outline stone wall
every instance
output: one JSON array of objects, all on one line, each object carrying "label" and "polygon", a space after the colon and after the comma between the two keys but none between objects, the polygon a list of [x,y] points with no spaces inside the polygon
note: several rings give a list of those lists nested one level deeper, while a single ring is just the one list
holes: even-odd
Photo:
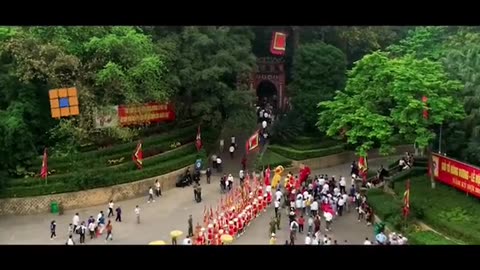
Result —
[{"label": "stone wall", "polygon": [[120,201],[142,196],[146,196],[149,187],[154,185],[154,182],[158,179],[162,186],[162,190],[166,190],[174,188],[177,180],[180,174],[184,173],[187,167],[192,167],[195,165],[191,165],[181,169],[162,175],[142,180],[124,184],[113,186],[82,191],[50,195],[31,197],[0,199],[0,215],[25,215],[50,212],[50,202],[55,201],[59,202],[61,206],[64,210],[75,209],[105,204],[111,200]]},{"label": "stone wall", "polygon": [[[302,164],[304,164],[312,169],[319,169],[326,168],[342,164],[351,162],[358,159],[354,152],[348,151],[340,153],[327,156],[292,162],[292,167],[298,167]],[[403,154],[408,151],[409,153],[414,151],[413,145],[403,145],[401,146],[397,146],[394,154]],[[371,159],[382,157],[379,153],[378,149],[375,149],[368,152],[368,158]]]}]

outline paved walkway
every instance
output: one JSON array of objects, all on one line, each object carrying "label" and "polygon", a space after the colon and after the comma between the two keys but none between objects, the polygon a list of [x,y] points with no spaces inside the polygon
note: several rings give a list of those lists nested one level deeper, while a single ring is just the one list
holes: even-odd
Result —
[{"label": "paved walkway", "polygon": [[[194,222],[202,222],[204,206],[215,208],[220,199],[219,176],[215,174],[209,186],[202,177],[203,190],[202,190],[204,201],[200,203],[194,203],[192,188],[177,188],[168,191],[154,203],[146,204],[146,197],[117,202],[115,206],[120,205],[123,211],[122,222],[113,224],[113,230],[114,240],[107,244],[138,244],[143,245],[155,240],[169,241],[169,231],[176,229],[186,232],[188,215],[192,213]],[[55,216],[51,214],[44,214],[28,216],[0,216],[0,244],[66,244],[68,225],[77,211],[80,215],[81,220],[86,220],[91,215],[96,216],[100,210],[107,211],[107,201],[104,206],[91,207],[77,210],[66,211],[62,216]],[[352,214],[339,219],[334,222],[332,235],[341,242],[346,239],[349,243],[356,244],[361,243],[366,235],[371,236],[372,228],[356,222]],[[274,210],[270,209],[256,220],[255,220],[246,233],[236,241],[236,244],[268,244],[268,225],[269,219],[273,214]],[[334,175],[348,174],[349,163],[340,166],[324,169],[320,172]],[[54,218],[57,223],[57,232],[58,238],[50,241],[49,224]],[[140,205],[142,224],[136,224],[134,210],[135,205]],[[279,235],[278,243],[284,243],[287,236],[287,230],[283,229]],[[87,239],[86,244],[105,244],[104,239],[97,239],[91,240]],[[371,160],[369,164],[373,169],[379,165],[378,161]],[[225,163],[234,162],[240,166],[237,160],[224,159]],[[282,218],[285,228],[287,222],[283,214]],[[238,169],[233,174],[237,179]],[[302,236],[298,241],[303,242]],[[238,166],[232,163],[232,167]],[[313,173],[320,173],[318,170]]]}]

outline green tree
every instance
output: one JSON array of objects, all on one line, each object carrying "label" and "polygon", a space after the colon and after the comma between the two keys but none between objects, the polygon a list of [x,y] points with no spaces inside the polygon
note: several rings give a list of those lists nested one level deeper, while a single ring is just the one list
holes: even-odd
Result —
[{"label": "green tree", "polygon": [[[185,27],[178,38],[178,44],[179,50],[175,65],[179,83],[179,94],[176,100],[181,100],[183,105],[181,111],[189,117],[198,118],[205,124],[218,125],[231,116],[238,117],[237,126],[249,125],[254,117],[254,112],[251,112],[252,97],[247,84],[238,83],[237,79],[249,75],[255,64],[255,58],[251,51],[251,42],[254,34],[247,28],[239,27]],[[239,114],[249,116],[239,118]]]},{"label": "green tree", "polygon": [[[350,72],[345,91],[338,91],[333,101],[320,102],[320,109],[318,127],[330,136],[335,136],[345,129],[348,143],[356,146],[357,153],[363,155],[377,142],[382,153],[388,153],[392,148],[392,137],[398,133],[407,140],[417,143],[420,147],[427,147],[436,134],[430,129],[434,125],[438,125],[452,119],[459,119],[463,117],[463,107],[459,100],[455,98],[456,93],[463,86],[457,81],[449,79],[441,64],[427,60],[418,60],[410,56],[392,59],[385,53],[377,52],[366,56],[356,64]],[[430,116],[428,120],[423,119],[422,112],[426,108],[421,99],[422,95],[429,97],[428,108]]]},{"label": "green tree", "polygon": [[289,87],[289,91],[292,97],[292,103],[294,110],[301,115],[305,122],[305,126],[307,130],[314,130],[317,119],[317,104],[321,101],[329,100],[333,98],[335,91],[344,87],[346,76],[346,63],[345,56],[339,49],[321,42],[311,43],[300,46],[295,55],[293,66],[293,80]]}]

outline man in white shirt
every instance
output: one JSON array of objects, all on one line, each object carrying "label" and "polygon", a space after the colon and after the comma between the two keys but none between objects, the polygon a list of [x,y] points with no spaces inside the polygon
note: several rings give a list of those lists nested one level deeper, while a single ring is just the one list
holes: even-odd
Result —
[{"label": "man in white shirt", "polygon": [[371,241],[369,241],[368,237],[366,237],[364,243],[362,244],[367,245],[372,245]]},{"label": "man in white shirt", "polygon": [[337,206],[337,211],[339,216],[342,216],[344,207],[346,201],[345,201],[343,197],[344,196],[340,197],[337,203],[338,207]]},{"label": "man in white shirt", "polygon": [[325,183],[325,179],[322,177],[324,176],[320,177],[319,181],[318,182],[319,185],[323,187],[323,186]]},{"label": "man in white shirt", "polygon": [[311,234],[313,233],[314,220],[312,216],[309,216],[307,223],[308,228],[307,232]]},{"label": "man in white shirt", "polygon": [[312,245],[319,245],[319,242],[317,238],[315,237],[313,237],[311,244]]},{"label": "man in white shirt", "polygon": [[331,228],[330,228],[333,217],[333,215],[329,212],[324,212],[324,216],[326,221],[326,229],[325,229],[327,232],[331,230]]},{"label": "man in white shirt", "polygon": [[140,224],[140,209],[138,205],[137,205],[134,211],[136,216],[137,222],[137,224]]},{"label": "man in white shirt", "polygon": [[79,225],[80,220],[79,215],[80,214],[76,213],[73,218],[72,220],[73,228],[73,232],[76,233],[77,231],[77,229]]},{"label": "man in white shirt", "polygon": [[234,154],[235,148],[232,144],[229,148],[229,151],[231,159],[235,158],[234,157]]},{"label": "man in white shirt", "polygon": [[329,188],[329,186],[326,182],[323,186],[322,191],[321,193],[325,193],[324,194],[328,192]]},{"label": "man in white shirt", "polygon": [[95,224],[96,223],[92,222],[88,224],[88,228],[90,235],[90,239],[94,239],[95,237]]},{"label": "man in white shirt", "polygon": [[219,144],[219,149],[220,153],[223,153],[224,149],[224,139],[220,139],[219,143],[220,145]]},{"label": "man in white shirt", "polygon": [[276,192],[275,193],[276,200],[281,201],[283,194],[279,188],[278,188]]},{"label": "man in white shirt", "polygon": [[340,179],[339,184],[340,188],[340,192],[343,194],[346,193],[346,182],[345,177],[342,176]]},{"label": "man in white shirt", "polygon": [[236,141],[235,136],[231,136],[231,145],[235,145],[236,143]]},{"label": "man in white shirt", "polygon": [[264,130],[267,126],[267,121],[264,120],[262,123],[262,127]]},{"label": "man in white shirt", "polygon": [[152,187],[149,187],[149,191],[148,192],[149,196],[147,202],[147,203],[154,202],[155,202],[153,195],[154,195],[154,192]]},{"label": "man in white shirt", "polygon": [[109,218],[110,216],[114,216],[113,209],[114,205],[113,200],[111,200],[108,205],[108,213],[107,217]]},{"label": "man in white shirt", "polygon": [[222,160],[219,155],[216,160],[217,172],[222,172]]},{"label": "man in white shirt", "polygon": [[349,197],[346,193],[342,195],[342,198],[344,202],[344,210],[348,212],[349,211],[348,200]]},{"label": "man in white shirt", "polygon": [[278,213],[280,206],[280,200],[275,200],[274,204],[275,210],[275,217],[279,218],[278,217]]},{"label": "man in white shirt", "polygon": [[305,245],[310,245],[312,244],[312,240],[309,233],[308,232],[305,238]]}]

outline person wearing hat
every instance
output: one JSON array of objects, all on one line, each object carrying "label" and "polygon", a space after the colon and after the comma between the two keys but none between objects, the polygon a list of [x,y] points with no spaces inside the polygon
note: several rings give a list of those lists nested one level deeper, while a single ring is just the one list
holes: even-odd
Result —
[{"label": "person wearing hat", "polygon": [[275,233],[272,233],[271,236],[269,243],[271,245],[275,245],[276,243],[276,239],[277,241]]}]

